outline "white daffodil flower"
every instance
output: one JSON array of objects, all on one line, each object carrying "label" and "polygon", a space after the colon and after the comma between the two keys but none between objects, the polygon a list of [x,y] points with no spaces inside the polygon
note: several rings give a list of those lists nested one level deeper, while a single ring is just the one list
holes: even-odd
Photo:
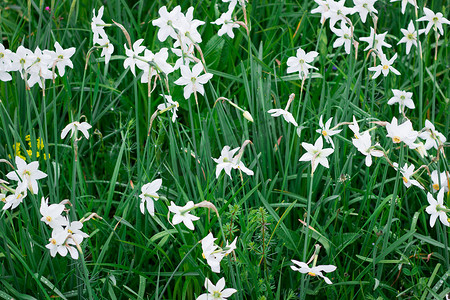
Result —
[{"label": "white daffodil flower", "polygon": [[333,117],[331,117],[324,125],[323,120],[323,115],[321,115],[319,121],[319,123],[320,129],[317,129],[316,132],[322,135],[328,143],[330,143],[333,149],[334,149],[334,144],[332,139],[330,137],[341,132],[343,130],[336,130],[330,129],[331,124]]},{"label": "white daffodil flower", "polygon": [[386,136],[391,138],[394,143],[398,143],[403,142],[409,146],[414,148],[414,143],[418,136],[418,132],[413,130],[412,124],[410,120],[408,120],[403,123],[399,125],[397,118],[393,117],[392,121],[386,125],[386,129],[388,133]]},{"label": "white daffodil flower", "polygon": [[382,72],[385,77],[389,74],[390,71],[397,75],[400,75],[400,72],[392,66],[392,65],[397,57],[397,53],[389,60],[387,60],[386,56],[382,53],[380,59],[381,60],[380,65],[373,67],[371,67],[367,70],[371,71],[375,71],[374,76],[373,74],[372,79],[374,79],[378,77]]},{"label": "white daffodil flower", "polygon": [[425,34],[428,34],[432,27],[436,31],[440,30],[439,31],[440,35],[444,35],[444,31],[442,25],[443,24],[445,24],[450,25],[450,21],[444,17],[442,13],[438,12],[439,13],[435,13],[431,10],[425,7],[424,6],[423,10],[426,15],[416,20],[419,22],[420,21],[428,21],[428,23],[425,29]]},{"label": "white daffodil flower", "polygon": [[124,69],[130,68],[131,71],[134,76],[136,76],[135,67],[138,66],[138,68],[144,70],[147,63],[139,59],[139,54],[143,52],[146,48],[146,47],[141,45],[144,40],[145,39],[140,39],[136,41],[135,41],[132,47],[132,49],[128,49],[125,43],[124,46],[126,53],[127,58],[124,61]]},{"label": "white daffodil flower", "polygon": [[207,278],[205,279],[205,283],[204,285],[208,292],[203,294],[199,296],[196,300],[225,300],[233,294],[237,292],[237,290],[233,288],[226,288],[225,290],[225,280],[226,279],[222,278],[218,281],[216,285],[212,284],[212,282]]},{"label": "white daffodil flower", "polygon": [[400,171],[403,176],[402,178],[405,186],[408,188],[412,185],[416,186],[422,189],[424,189],[424,187],[416,180],[410,178],[414,175],[414,171],[415,167],[412,163],[408,168],[407,162],[403,167],[399,168],[398,163],[396,163],[394,162],[393,164],[395,168],[396,168]]},{"label": "white daffodil flower", "polygon": [[295,260],[290,260],[296,265],[292,265],[291,268],[292,270],[297,271],[303,274],[307,274],[314,277],[317,276],[323,278],[327,284],[332,284],[331,280],[322,274],[322,272],[324,272],[329,273],[334,271],[338,268],[337,267],[333,265],[322,265],[311,267],[309,267],[306,263]]},{"label": "white daffodil flower", "polygon": [[329,169],[329,164],[327,158],[330,155],[334,152],[334,149],[330,148],[323,149],[323,140],[321,135],[316,141],[314,145],[302,141],[302,147],[307,151],[298,161],[311,161],[312,172],[313,174],[318,164],[320,164]]},{"label": "white daffodil flower", "polygon": [[313,51],[306,53],[303,49],[299,48],[297,51],[296,56],[292,57],[289,57],[287,61],[288,68],[287,69],[287,73],[290,73],[299,72],[299,78],[302,79],[307,77],[309,73],[309,69],[313,69],[317,70],[319,69],[309,64],[310,63],[312,63],[314,59],[318,56],[318,52],[314,51]]},{"label": "white daffodil flower", "polygon": [[412,97],[413,93],[395,89],[392,89],[394,96],[388,100],[388,105],[392,105],[396,103],[400,104],[399,105],[399,113],[403,113],[405,106],[409,108],[410,109],[414,109],[415,107]]},{"label": "white daffodil flower", "polygon": [[203,251],[202,256],[206,259],[208,264],[211,268],[212,272],[220,273],[220,263],[223,258],[236,249],[237,236],[231,244],[226,243],[226,247],[222,248],[215,244],[216,239],[211,232],[206,236],[206,237],[202,239],[201,244],[202,242],[202,249]]},{"label": "white daffodil flower", "polygon": [[77,132],[77,131],[81,131],[83,135],[84,135],[86,139],[89,139],[89,134],[88,130],[93,127],[89,124],[90,123],[84,122],[80,123],[76,121],[66,125],[66,127],[62,130],[61,135],[61,139],[64,139],[67,135],[70,130],[71,132],[71,137],[73,137],[75,133],[75,137]]},{"label": "white daffodil flower", "polygon": [[445,207],[443,203],[444,199],[444,189],[442,189],[438,192],[437,199],[436,201],[430,192],[429,194],[428,192],[427,197],[428,202],[430,205],[426,208],[426,212],[431,215],[430,216],[430,226],[433,228],[438,217],[442,224],[449,227],[450,225],[447,214],[448,209]]},{"label": "white daffodil flower", "polygon": [[367,18],[367,15],[371,13],[376,14],[379,12],[374,8],[374,5],[377,0],[353,0],[354,5],[354,10],[359,13],[360,16],[363,23],[365,23]]},{"label": "white daffodil flower", "polygon": [[24,182],[20,182],[15,190],[14,194],[8,195],[4,200],[5,205],[3,206],[2,210],[6,210],[10,208],[13,209],[17,207],[23,200],[27,195],[27,181],[22,181]]},{"label": "white daffodil flower", "polygon": [[232,10],[230,10],[226,12],[221,14],[220,18],[215,21],[216,22],[211,22],[211,24],[219,25],[223,26],[219,29],[218,34],[218,36],[221,36],[227,33],[229,37],[233,39],[234,37],[234,33],[232,29],[241,27],[232,19]]},{"label": "white daffodil flower", "polygon": [[171,201],[171,205],[168,207],[170,212],[174,213],[175,215],[173,216],[172,223],[174,225],[176,225],[182,222],[186,225],[185,226],[191,230],[195,229],[192,221],[196,221],[200,219],[200,218],[189,213],[191,210],[195,208],[194,203],[193,201],[189,201],[186,205],[182,207],[175,205],[173,201]]},{"label": "white daffodil flower", "polygon": [[27,187],[31,193],[36,194],[38,193],[38,187],[37,180],[47,177],[47,174],[39,170],[38,171],[39,161],[35,161],[28,164],[23,159],[16,155],[15,160],[17,170],[8,173],[6,176],[8,179],[21,182],[26,182]]},{"label": "white daffodil flower", "polygon": [[382,157],[384,155],[382,150],[376,150],[375,147],[380,145],[378,143],[373,146],[372,147],[371,137],[370,133],[367,131],[360,135],[356,138],[352,138],[352,142],[354,146],[358,149],[359,152],[366,156],[365,161],[366,166],[369,167],[372,165],[372,156],[378,157]]},{"label": "white daffodil flower", "polygon": [[345,0],[341,0],[337,1],[328,1],[329,10],[324,13],[327,19],[328,17],[330,24],[330,28],[333,28],[336,22],[341,21],[346,21],[347,15],[352,14],[356,12],[353,8],[345,7],[344,4],[345,4]]},{"label": "white daffodil flower", "polygon": [[410,50],[413,45],[417,47],[417,33],[418,33],[415,29],[412,19],[409,23],[409,24],[407,29],[401,29],[401,33],[402,32],[404,36],[397,44],[406,43],[406,54],[409,54]]},{"label": "white daffodil flower", "polygon": [[401,1],[401,13],[404,14],[405,14],[407,4],[409,3],[415,7],[416,8],[418,8],[416,1],[417,0],[392,0],[389,2],[394,2]]},{"label": "white daffodil flower", "polygon": [[[179,104],[177,101],[173,101],[172,96],[166,95],[164,95],[165,101],[166,99],[167,103],[163,103],[158,105],[157,108],[158,110],[163,111],[167,110],[169,109],[172,113],[172,117],[171,119],[173,123],[176,121],[178,108],[179,108]],[[163,95],[159,95],[162,96],[164,96]]]},{"label": "white daffodil flower", "polygon": [[369,37],[362,37],[358,39],[361,41],[368,42],[368,46],[363,50],[366,51],[370,49],[375,49],[380,55],[384,53],[382,47],[392,48],[390,47],[393,47],[389,44],[385,42],[385,38],[388,32],[385,32],[381,34],[376,34],[374,28],[370,27],[370,33]]},{"label": "white daffodil flower", "polygon": [[449,180],[450,176],[449,172],[442,172],[439,174],[437,170],[433,170],[431,174],[432,188],[433,193],[442,189],[446,192],[450,191],[449,190],[450,181]]},{"label": "white daffodil flower", "polygon": [[184,95],[185,99],[189,99],[192,93],[197,92],[204,96],[204,89],[203,85],[207,83],[214,75],[210,73],[206,73],[202,75],[199,74],[203,71],[203,66],[201,62],[200,62],[193,66],[192,72],[188,66],[182,65],[180,67],[182,77],[181,77],[173,83],[177,85],[184,85]]},{"label": "white daffodil flower", "polygon": [[433,124],[428,120],[426,120],[424,129],[419,133],[419,137],[424,140],[425,140],[425,149],[428,150],[432,148],[434,148],[437,150],[439,146],[443,145],[447,140],[447,138],[441,133],[436,130],[434,124]]},{"label": "white daffodil flower", "polygon": [[331,28],[331,31],[336,34],[338,38],[334,41],[333,46],[333,48],[337,48],[343,45],[346,53],[349,54],[351,53],[352,37],[352,32],[350,28],[346,26],[345,22],[343,20],[341,23],[341,27],[338,29],[334,27]]},{"label": "white daffodil flower", "polygon": [[155,180],[149,183],[143,185],[141,189],[141,193],[138,198],[141,198],[140,209],[141,213],[145,215],[145,208],[147,208],[147,210],[150,214],[151,216],[155,216],[154,209],[154,201],[157,201],[159,198],[158,191],[161,187],[162,183],[162,179],[155,179]]},{"label": "white daffodil flower", "polygon": [[104,10],[104,6],[103,6],[98,10],[98,14],[96,17],[95,13],[95,9],[93,9],[93,15],[91,23],[91,28],[94,35],[93,36],[93,43],[102,45],[102,40],[108,40],[108,37],[104,29],[105,22],[102,19]]},{"label": "white daffodil flower", "polygon": [[67,49],[63,49],[58,42],[55,42],[54,47],[55,45],[55,51],[48,52],[52,55],[52,66],[55,62],[58,72],[61,77],[64,76],[65,72],[65,68],[66,66],[72,69],[73,69],[73,64],[71,60],[70,59],[73,55],[75,53],[76,49],[77,48],[73,47]]},{"label": "white daffodil flower", "polygon": [[42,216],[41,221],[45,222],[48,225],[52,228],[55,228],[65,226],[69,223],[68,222],[67,218],[61,215],[65,208],[66,207],[62,204],[54,204],[48,205],[48,197],[46,200],[43,196],[41,200],[40,212]]},{"label": "white daffodil flower", "polygon": [[295,126],[297,127],[298,125],[293,116],[288,110],[290,105],[293,100],[295,96],[294,94],[291,94],[289,98],[288,102],[284,110],[282,109],[271,109],[267,112],[273,117],[277,117],[282,115],[286,122],[291,123]]}]

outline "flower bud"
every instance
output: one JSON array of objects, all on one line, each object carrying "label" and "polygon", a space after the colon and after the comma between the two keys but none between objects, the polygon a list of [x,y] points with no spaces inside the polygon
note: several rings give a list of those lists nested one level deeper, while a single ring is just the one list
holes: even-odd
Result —
[{"label": "flower bud", "polygon": [[248,111],[244,111],[243,115],[248,121],[253,122],[253,119],[251,115]]}]

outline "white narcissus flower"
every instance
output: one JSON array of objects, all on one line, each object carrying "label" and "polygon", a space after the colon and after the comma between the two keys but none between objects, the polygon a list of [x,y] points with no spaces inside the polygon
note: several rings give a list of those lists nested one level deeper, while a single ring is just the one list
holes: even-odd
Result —
[{"label": "white narcissus flower", "polygon": [[201,62],[200,62],[193,66],[192,72],[188,66],[182,65],[180,67],[182,77],[181,77],[173,83],[180,85],[185,85],[184,90],[184,95],[185,99],[189,99],[192,93],[197,92],[204,96],[204,89],[203,85],[207,83],[214,75],[210,73],[206,73],[202,75],[199,74],[203,71],[203,66]]},{"label": "white narcissus flower", "polygon": [[441,133],[437,131],[436,130],[434,124],[433,124],[428,120],[425,121],[425,126],[421,133],[420,132],[419,136],[421,139],[425,140],[425,149],[428,150],[434,147],[436,150],[447,141],[446,137]]},{"label": "white narcissus flower", "polygon": [[182,222],[186,225],[185,226],[191,230],[195,229],[192,221],[196,221],[200,219],[200,218],[189,213],[191,210],[195,208],[194,202],[193,201],[189,201],[185,206],[181,207],[175,205],[173,201],[171,201],[171,205],[168,207],[170,212],[174,213],[175,215],[173,217],[172,221],[173,225],[176,225]]},{"label": "white narcissus flower", "polygon": [[145,66],[148,64],[144,62],[139,59],[139,54],[143,52],[146,48],[145,46],[141,46],[141,45],[144,40],[145,39],[140,39],[133,43],[132,49],[128,49],[125,43],[124,46],[126,53],[127,58],[124,61],[124,69],[130,68],[130,69],[134,76],[136,76],[135,69],[136,64],[140,69],[144,70]]},{"label": "white narcissus flower", "polygon": [[247,168],[241,160],[242,153],[240,152],[234,157],[235,153],[242,147],[238,147],[232,150],[231,151],[229,146],[224,146],[221,152],[221,155],[218,159],[212,158],[218,165],[216,167],[216,178],[218,178],[223,169],[227,175],[231,178],[231,169],[238,169],[243,172],[250,176],[254,175],[253,171]]},{"label": "white narcissus flower", "polygon": [[345,22],[343,20],[341,23],[341,27],[342,28],[338,29],[334,27],[331,28],[331,31],[337,35],[339,37],[334,41],[333,46],[333,48],[337,48],[343,45],[344,45],[345,52],[349,55],[351,51],[352,39],[352,33],[350,28],[346,26]]},{"label": "white narcissus flower", "polygon": [[39,165],[39,161],[34,161],[28,164],[23,159],[16,155],[15,160],[17,170],[8,173],[6,176],[8,179],[21,182],[26,182],[27,188],[34,194],[38,194],[38,187],[37,180],[47,177],[48,175],[38,169]]},{"label": "white narcissus flower", "polygon": [[233,158],[235,154],[240,148],[241,147],[238,147],[232,150],[230,150],[230,146],[224,146],[221,152],[221,156],[218,158],[211,158],[217,163],[216,170],[216,178],[218,178],[223,169],[227,175],[231,178],[231,171],[233,168]]},{"label": "white narcissus flower", "polygon": [[348,14],[352,14],[356,12],[353,8],[349,8],[344,6],[345,2],[345,0],[340,0],[338,1],[326,1],[328,2],[329,10],[324,13],[326,17],[330,19],[330,28],[334,27],[335,23],[339,21],[346,21],[346,17]]},{"label": "white narcissus flower", "polygon": [[33,52],[30,50],[20,45],[17,49],[15,54],[12,58],[12,65],[15,66],[15,70],[19,71],[20,74],[22,79],[26,79],[27,75],[27,74],[26,70],[35,62],[36,58]]},{"label": "white narcissus flower", "polygon": [[374,3],[378,0],[353,0],[354,4],[355,4],[354,8],[359,14],[363,23],[365,23],[367,18],[367,15],[370,13],[377,14],[378,12],[374,7]]},{"label": "white narcissus flower", "polygon": [[207,277],[205,280],[205,287],[208,291],[208,293],[205,293],[199,296],[196,300],[225,300],[233,294],[237,292],[237,290],[233,288],[226,288],[225,290],[225,280],[226,279],[222,278],[218,281],[216,285],[212,284],[212,283]]},{"label": "white narcissus flower", "polygon": [[139,197],[141,198],[140,209],[142,214],[145,214],[145,208],[146,206],[148,212],[153,216],[155,215],[154,210],[154,201],[157,201],[159,198],[158,191],[161,187],[162,183],[162,179],[155,179],[155,180],[149,183],[143,185],[141,189],[141,193]]},{"label": "white narcissus flower", "polygon": [[61,135],[61,139],[64,139],[67,135],[70,130],[71,132],[71,136],[72,138],[75,133],[75,137],[77,132],[77,131],[81,131],[83,135],[84,135],[86,139],[89,139],[89,134],[88,130],[93,127],[89,124],[90,123],[84,122],[80,123],[76,121],[69,124],[62,130]]},{"label": "white narcissus flower", "polygon": [[434,227],[436,220],[438,217],[442,224],[446,226],[450,226],[450,225],[446,211],[447,209],[444,205],[443,203],[444,199],[444,189],[442,189],[438,192],[437,199],[436,201],[431,193],[428,193],[427,196],[428,203],[431,204],[426,208],[426,212],[431,215],[430,216],[430,227]]},{"label": "white narcissus flower", "polygon": [[397,53],[395,53],[393,57],[389,60],[388,61],[386,57],[383,53],[380,58],[381,61],[379,66],[369,68],[369,71],[375,71],[374,75],[372,76],[372,80],[373,79],[377,78],[382,72],[385,77],[389,74],[390,71],[397,75],[401,75],[401,73],[396,69],[392,66],[397,57]]},{"label": "white narcissus flower", "polygon": [[53,77],[52,71],[48,69],[52,67],[52,54],[50,54],[54,51],[49,51],[47,50],[41,51],[38,46],[35,50],[34,55],[36,59],[34,63],[30,66],[27,72],[30,76],[27,81],[30,88],[35,85],[34,84],[38,83],[41,88],[43,88],[43,79],[52,79]]},{"label": "white narcissus flower", "polygon": [[337,267],[333,265],[321,265],[313,267],[309,267],[306,263],[295,260],[291,260],[294,264],[291,268],[292,270],[297,271],[303,274],[307,274],[314,277],[317,276],[323,278],[327,284],[332,284],[331,280],[322,274],[322,272],[326,272],[327,273],[335,271]]},{"label": "white narcissus flower", "polygon": [[416,1],[417,0],[392,0],[389,2],[394,2],[401,1],[401,11],[403,15],[405,13],[407,4],[409,3],[415,7],[416,8],[418,8]]},{"label": "white narcissus flower", "polygon": [[22,181],[24,182],[20,182],[15,190],[14,194],[7,196],[4,200],[5,205],[3,206],[2,210],[6,210],[10,208],[13,209],[17,207],[23,200],[27,195],[27,181]]},{"label": "white narcissus flower", "polygon": [[291,113],[286,110],[280,109],[271,109],[267,112],[273,117],[277,117],[282,115],[286,122],[291,123],[295,126],[297,127],[298,125]]},{"label": "white narcissus flower", "polygon": [[181,65],[189,66],[191,62],[195,62],[197,59],[194,54],[194,51],[195,47],[188,47],[184,45],[182,45],[180,49],[175,48],[171,48],[172,52],[179,57],[175,63],[174,68],[173,66],[174,70],[175,70],[179,69]]},{"label": "white narcissus flower", "polygon": [[229,10],[221,15],[219,19],[218,18],[215,22],[211,22],[211,24],[220,25],[222,25],[218,32],[218,36],[221,36],[227,33],[229,37],[233,39],[234,35],[233,28],[240,28],[239,24],[235,23],[231,16],[232,14],[232,10]]},{"label": "white narcissus flower", "polygon": [[48,248],[52,257],[55,257],[58,252],[63,257],[67,255],[68,251],[67,247],[64,245],[68,236],[68,234],[62,227],[58,227],[52,230],[52,236],[49,240],[50,243],[46,245],[46,248]]},{"label": "white narcissus flower", "polygon": [[352,124],[349,125],[349,129],[354,133],[355,138],[359,138],[361,135],[359,126],[356,119],[354,115],[353,116],[353,120]]},{"label": "white narcissus flower", "polygon": [[100,46],[102,50],[100,57],[105,57],[105,64],[108,64],[112,55],[112,54],[114,51],[114,46],[107,37],[106,39],[98,39],[97,42]]},{"label": "white narcissus flower", "polygon": [[378,157],[382,157],[384,155],[382,150],[376,150],[376,147],[380,145],[378,143],[373,146],[372,147],[371,137],[370,133],[367,131],[360,135],[356,138],[352,138],[352,142],[354,146],[358,149],[359,152],[366,156],[365,161],[366,166],[369,167],[372,165],[372,156]]},{"label": "white narcissus flower", "polygon": [[392,65],[397,57],[397,53],[389,60],[388,61],[386,57],[383,53],[380,58],[381,62],[379,66],[373,67],[371,67],[367,70],[371,71],[375,71],[374,76],[373,74],[372,79],[374,79],[378,77],[382,72],[385,77],[389,74],[389,70],[390,71],[397,75],[400,75],[400,72],[392,66]]},{"label": "white narcissus flower", "polygon": [[329,10],[329,6],[328,1],[322,0],[314,0],[315,3],[319,5],[318,7],[314,8],[311,12],[312,14],[319,13],[321,14],[321,21],[319,21],[323,24],[327,18],[326,12]]},{"label": "white narcissus flower", "polygon": [[321,135],[316,141],[314,145],[302,141],[302,147],[307,151],[298,161],[311,161],[312,172],[313,174],[318,164],[320,164],[329,169],[329,164],[327,158],[330,155],[334,152],[334,149],[330,148],[323,149],[323,140]]},{"label": "white narcissus flower", "polygon": [[215,242],[218,238],[214,238],[213,234],[210,232],[206,237],[201,240],[202,248],[203,251],[202,256],[206,259],[208,264],[211,268],[212,272],[220,273],[220,263],[223,258],[236,249],[237,236],[234,240],[230,245],[227,240],[226,246],[223,249],[216,245]]},{"label": "white narcissus flower", "polygon": [[68,224],[67,218],[66,218],[61,215],[65,208],[66,207],[62,204],[54,204],[48,205],[48,197],[46,200],[43,196],[41,200],[40,212],[42,216],[41,221],[45,222],[48,225],[52,228],[55,228],[65,226]]},{"label": "white narcissus flower", "polygon": [[302,79],[307,77],[309,73],[309,69],[313,69],[317,70],[319,69],[315,67],[310,65],[309,63],[312,63],[314,59],[318,56],[318,52],[314,51],[313,51],[306,53],[303,49],[299,48],[297,51],[296,56],[292,57],[289,57],[287,61],[288,68],[287,69],[287,73],[290,73],[299,72],[299,78]]},{"label": "white narcissus flower", "polygon": [[[170,108],[170,110],[172,113],[172,119],[171,117],[172,122],[175,122],[177,117],[177,111],[179,107],[179,103],[177,101],[173,101],[172,98],[172,96],[166,95],[164,95],[165,101],[166,99],[167,103],[163,103],[158,105],[157,108],[158,110],[162,111],[166,110]],[[163,95],[159,95],[162,96],[164,96]]]},{"label": "white narcissus flower", "polygon": [[431,173],[432,189],[433,193],[442,189],[446,192],[448,192],[450,183],[449,178],[450,180],[450,175],[448,171],[446,172],[442,172],[439,174],[437,170],[435,170]]},{"label": "white narcissus flower", "polygon": [[148,83],[153,76],[159,73],[164,73],[166,76],[174,71],[174,69],[171,65],[167,63],[168,55],[168,48],[161,48],[159,52],[154,54],[149,50],[145,48],[143,60],[147,61],[147,63],[143,65],[139,63],[139,67],[145,71],[141,77],[141,83]]},{"label": "white narcissus flower", "polygon": [[58,42],[55,42],[54,47],[55,45],[55,52],[51,51],[50,53],[54,53],[52,57],[53,64],[54,63],[56,63],[56,67],[60,76],[64,76],[65,72],[65,68],[66,66],[72,69],[73,69],[73,64],[71,60],[70,59],[76,51],[75,47],[72,47],[67,49],[63,49]]},{"label": "white narcissus flower", "polygon": [[400,171],[403,176],[402,178],[405,186],[408,188],[412,185],[414,185],[422,189],[424,189],[424,187],[416,180],[410,178],[414,175],[414,171],[415,167],[412,163],[408,168],[407,162],[403,167],[399,168],[398,164],[394,162],[393,164],[395,168],[396,168]]},{"label": "white narcissus flower", "polygon": [[71,235],[71,239],[77,243],[79,245],[81,244],[84,239],[89,237],[89,235],[82,231],[81,232],[81,228],[83,228],[83,223],[79,221],[73,221],[64,228],[67,233]]},{"label": "white narcissus flower", "polygon": [[201,36],[197,29],[198,26],[205,24],[205,22],[193,18],[194,7],[189,7],[186,13],[183,17],[179,19],[176,26],[179,31],[179,35],[174,44],[174,47],[178,47],[183,44],[188,45],[197,44],[201,44],[202,40]]},{"label": "white narcissus flower", "polygon": [[337,130],[330,129],[331,124],[333,117],[330,118],[324,125],[323,120],[323,115],[321,115],[319,121],[319,123],[320,129],[317,129],[316,132],[324,136],[325,140],[329,143],[331,144],[332,148],[334,148],[334,144],[332,139],[330,137],[341,132],[342,131],[341,129]]},{"label": "white narcissus flower", "polygon": [[288,102],[284,110],[282,109],[271,109],[267,112],[273,117],[277,117],[281,115],[282,115],[287,122],[292,124],[297,127],[298,125],[291,113],[288,111],[289,107],[295,96],[295,94],[291,94],[289,98]]},{"label": "white narcissus flower", "polygon": [[164,42],[170,35],[173,39],[177,39],[177,34],[174,28],[176,27],[177,22],[180,18],[184,16],[181,12],[181,8],[178,4],[170,13],[167,10],[166,6],[161,7],[158,12],[161,17],[152,21],[152,25],[159,27],[158,36],[159,41]]},{"label": "white narcissus flower", "polygon": [[383,52],[382,47],[392,48],[390,47],[393,47],[389,44],[385,42],[385,38],[388,32],[385,32],[381,34],[376,34],[374,28],[370,27],[370,36],[368,37],[363,37],[359,38],[360,40],[368,43],[368,46],[363,50],[366,51],[370,49],[375,49],[381,55]]},{"label": "white narcissus flower", "polygon": [[102,45],[102,44],[101,40],[105,40],[109,39],[104,29],[104,25],[105,25],[104,21],[102,19],[104,10],[104,6],[103,6],[98,10],[98,14],[96,17],[95,13],[95,9],[93,9],[93,15],[91,23],[91,28],[94,35],[93,36],[93,43]]},{"label": "white narcissus flower", "polygon": [[404,36],[397,44],[397,45],[401,43],[406,43],[406,54],[409,54],[410,50],[413,45],[417,47],[417,33],[418,33],[415,29],[412,19],[409,23],[409,24],[407,29],[401,29],[401,33],[402,32]]},{"label": "white narcissus flower", "polygon": [[399,105],[399,113],[403,113],[405,105],[406,106],[410,109],[414,109],[415,107],[414,103],[412,99],[413,93],[411,92],[407,92],[402,90],[392,89],[394,96],[388,100],[388,105],[392,105],[396,103],[400,104]]},{"label": "white narcissus flower", "polygon": [[414,143],[418,136],[418,132],[413,130],[412,124],[410,120],[408,120],[403,123],[399,125],[397,118],[393,117],[392,121],[386,125],[386,129],[388,133],[386,136],[392,138],[393,143],[398,143],[403,142],[409,146],[413,146],[414,148]]},{"label": "white narcissus flower", "polygon": [[442,24],[445,24],[450,25],[450,21],[444,17],[442,13],[438,12],[439,13],[435,13],[431,10],[425,7],[424,6],[423,10],[426,15],[416,20],[419,22],[420,21],[428,21],[428,23],[425,29],[425,34],[428,34],[432,27],[436,31],[440,30],[439,31],[440,35],[444,35]]}]

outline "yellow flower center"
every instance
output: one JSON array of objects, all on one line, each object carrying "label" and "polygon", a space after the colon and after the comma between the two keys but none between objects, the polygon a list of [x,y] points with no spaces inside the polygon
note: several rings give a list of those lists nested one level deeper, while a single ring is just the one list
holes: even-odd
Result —
[{"label": "yellow flower center", "polygon": [[328,136],[327,131],[323,130],[322,132],[323,136],[327,136],[327,134]]},{"label": "yellow flower center", "polygon": [[51,243],[54,245],[58,244],[57,243],[55,239],[51,239]]},{"label": "yellow flower center", "polygon": [[383,65],[383,70],[385,70],[389,69],[389,66],[387,65]]},{"label": "yellow flower center", "polygon": [[6,202],[6,198],[4,196],[1,200],[2,202]]},{"label": "yellow flower center", "polygon": [[218,291],[214,291],[213,294],[214,299],[221,299],[221,293]]},{"label": "yellow flower center", "polygon": [[73,234],[73,231],[69,229],[68,228],[68,232],[71,234]]},{"label": "yellow flower center", "polygon": [[394,136],[392,139],[394,143],[400,143],[401,142],[401,138],[397,136]]},{"label": "yellow flower center", "polygon": [[414,39],[414,35],[411,33],[410,32],[407,36],[407,37],[409,40],[413,40]]},{"label": "yellow flower center", "polygon": [[433,189],[437,191],[439,190],[439,184],[436,183],[432,185]]},{"label": "yellow flower center", "polygon": [[59,55],[58,58],[59,59],[64,59],[63,55]]},{"label": "yellow flower center", "polygon": [[402,177],[403,181],[406,183],[408,183],[408,179],[406,177]]},{"label": "yellow flower center", "polygon": [[49,216],[47,216],[46,219],[49,223],[50,222],[52,221],[52,218]]},{"label": "yellow flower center", "polygon": [[316,276],[316,274],[311,272],[306,273],[311,276]]}]

